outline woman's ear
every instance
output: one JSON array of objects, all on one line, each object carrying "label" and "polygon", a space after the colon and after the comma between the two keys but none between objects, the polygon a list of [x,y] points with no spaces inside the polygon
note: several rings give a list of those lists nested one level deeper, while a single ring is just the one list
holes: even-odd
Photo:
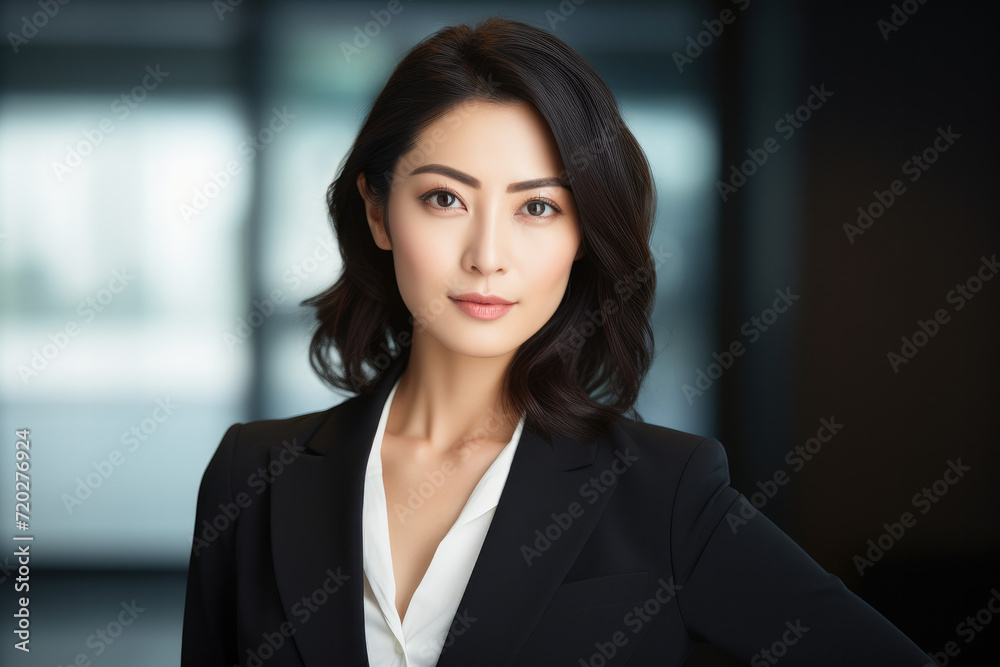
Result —
[{"label": "woman's ear", "polygon": [[364,202],[367,221],[375,242],[378,247],[384,250],[391,250],[391,244],[385,229],[383,212],[382,208],[375,205],[370,201],[366,188],[366,181],[363,171],[358,176],[356,183],[362,198]]}]

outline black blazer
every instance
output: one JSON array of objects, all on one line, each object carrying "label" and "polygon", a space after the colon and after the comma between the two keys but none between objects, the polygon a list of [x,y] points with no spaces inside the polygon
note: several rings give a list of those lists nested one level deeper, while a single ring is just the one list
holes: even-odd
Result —
[{"label": "black blazer", "polygon": [[[752,665],[923,666],[930,660],[915,644],[810,557],[729,484],[726,454],[718,441],[623,418],[606,435],[586,445],[558,433],[551,448],[526,424],[490,527],[437,665],[441,667],[479,666],[682,665],[695,641],[707,641]],[[206,470],[200,488],[183,623],[182,667],[367,665],[363,607],[362,528],[363,474],[384,401],[403,368],[403,355],[372,393],[355,396],[328,410],[287,419],[230,426]]]}]

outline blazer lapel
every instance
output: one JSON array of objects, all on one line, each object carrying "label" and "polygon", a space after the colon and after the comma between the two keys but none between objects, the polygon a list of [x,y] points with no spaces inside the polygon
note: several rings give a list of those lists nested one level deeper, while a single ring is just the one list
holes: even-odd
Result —
[{"label": "blazer lapel", "polygon": [[[406,365],[405,353],[395,362],[372,392],[356,396],[328,411],[328,416],[306,444],[307,448],[274,479],[271,505],[272,553],[280,598],[286,615],[295,629],[293,637],[306,665],[312,667],[333,664],[368,665],[365,635],[362,542],[362,517],[364,473],[381,412],[389,392]],[[282,450],[278,447],[271,447],[271,461],[278,460]]]},{"label": "blazer lapel", "polygon": [[556,433],[551,448],[539,434],[525,427],[489,529],[437,664],[438,667],[460,667],[466,665],[510,665],[515,658],[583,547],[615,489],[614,483],[600,482],[602,471],[613,471],[611,465],[615,458],[612,446],[599,446],[603,438],[586,444]]},{"label": "blazer lapel", "polygon": [[[511,664],[592,531],[615,487],[592,483],[614,462],[614,447],[599,446],[603,438],[586,444],[556,433],[551,447],[526,424],[487,534],[437,663],[438,667]],[[406,366],[408,350],[395,361],[373,392],[357,396],[327,411],[327,417],[306,443],[307,449],[275,476],[272,488],[272,553],[281,603],[295,630],[294,639],[307,667],[320,667],[335,659],[338,664],[368,665],[364,621],[362,535],[363,477],[381,411],[392,387]],[[282,447],[271,447],[272,461],[280,460]]]}]

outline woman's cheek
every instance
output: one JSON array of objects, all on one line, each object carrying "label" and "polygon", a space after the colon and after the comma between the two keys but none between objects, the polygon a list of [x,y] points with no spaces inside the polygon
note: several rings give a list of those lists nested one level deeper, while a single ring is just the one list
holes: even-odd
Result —
[{"label": "woman's cheek", "polygon": [[544,242],[537,240],[526,245],[523,251],[524,257],[528,260],[523,264],[531,273],[531,284],[536,285],[549,291],[560,290],[567,281],[576,251],[576,243],[571,235],[554,235]]},{"label": "woman's cheek", "polygon": [[[408,243],[409,239],[401,239],[393,247],[397,282],[403,301],[413,316],[426,322],[433,314],[441,312],[445,297],[445,280],[442,271],[446,265],[444,260],[440,255],[440,250],[430,243],[414,244]],[[443,303],[434,304],[435,300]]]}]

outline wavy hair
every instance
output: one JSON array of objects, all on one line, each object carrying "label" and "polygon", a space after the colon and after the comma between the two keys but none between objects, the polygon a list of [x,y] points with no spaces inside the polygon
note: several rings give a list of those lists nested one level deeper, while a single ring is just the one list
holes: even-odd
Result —
[{"label": "wavy hair", "polygon": [[607,430],[623,415],[642,421],[634,405],[652,360],[654,342],[650,321],[656,286],[655,265],[649,248],[656,194],[647,158],[622,119],[617,102],[604,81],[580,55],[548,31],[494,15],[476,24],[448,26],[421,41],[404,56],[372,103],[354,143],[327,191],[327,204],[344,266],[336,284],[302,303],[314,309],[317,325],[310,344],[310,365],[328,385],[360,394],[371,390],[395,358],[409,353],[413,321],[398,291],[391,253],[378,248],[372,238],[356,181],[361,172],[374,205],[385,208],[398,160],[417,146],[422,130],[461,103],[476,101],[503,103],[522,101],[534,107],[546,121],[556,141],[579,214],[584,255],[573,264],[566,293],[552,318],[516,351],[504,379],[501,403],[510,414],[526,413],[526,425],[550,443],[552,430],[588,442]]}]

